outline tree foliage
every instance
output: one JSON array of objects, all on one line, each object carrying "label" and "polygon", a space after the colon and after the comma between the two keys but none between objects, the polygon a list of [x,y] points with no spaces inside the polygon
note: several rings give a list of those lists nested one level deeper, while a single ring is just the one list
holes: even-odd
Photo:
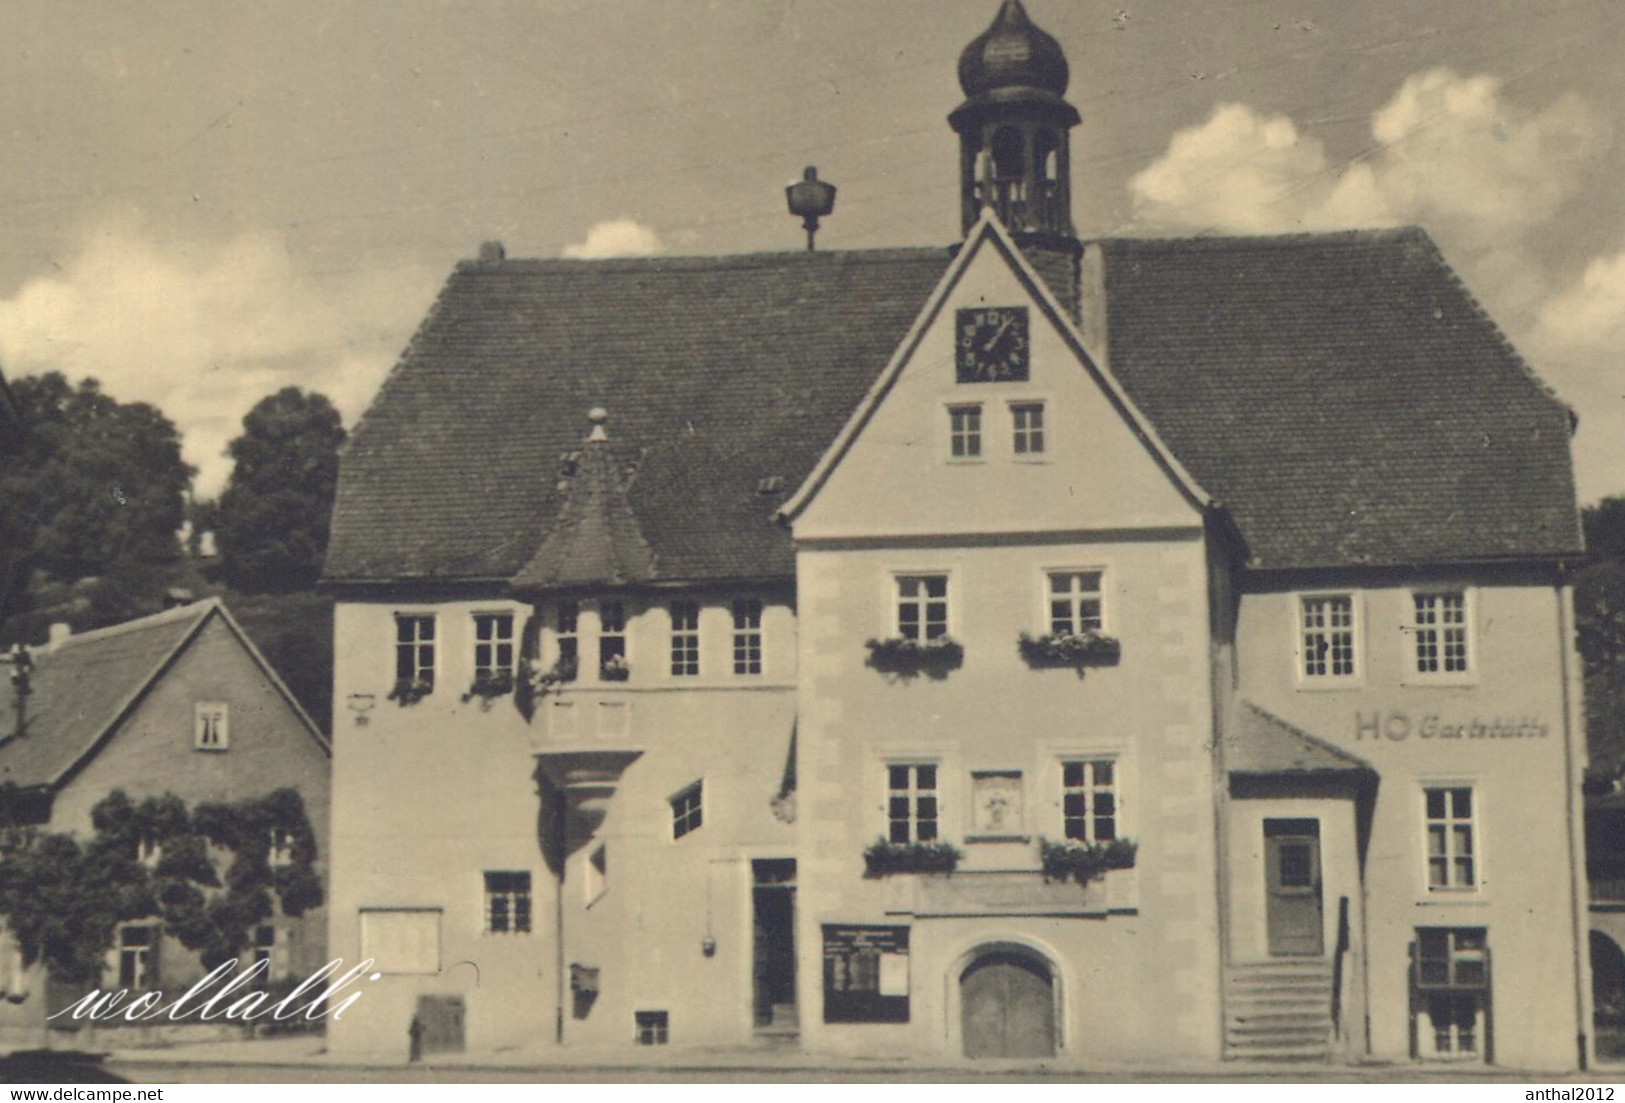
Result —
[{"label": "tree foliage", "polygon": [[[184,516],[184,500],[194,470],[182,460],[178,430],[160,411],[144,403],[121,403],[104,393],[93,378],[72,386],[60,372],[17,379],[11,387],[27,432],[21,454],[0,466],[0,503],[5,503],[0,535],[23,552],[15,569],[22,580],[37,572],[49,580],[65,581],[148,570],[174,562],[180,553],[175,536]],[[23,590],[14,579],[0,579],[0,618],[14,611]]]},{"label": "tree foliage", "polygon": [[243,419],[243,433],[228,445],[235,467],[219,505],[219,545],[225,577],[235,589],[250,592],[281,592],[311,588],[319,576],[329,534],[329,520],[337,479],[339,449],[346,437],[338,414],[326,397],[290,386],[260,401]]},{"label": "tree foliage", "polygon": [[[202,803],[190,812],[173,793],[133,803],[122,790],[115,790],[92,810],[93,836],[82,844],[70,835],[16,827],[0,830],[0,915],[17,940],[26,964],[44,960],[54,977],[73,983],[94,982],[120,923],[160,917],[168,933],[200,955],[206,969],[238,956],[250,944],[253,927],[273,917],[278,902],[283,914],[296,917],[323,902],[323,890],[315,868],[315,836],[298,791],[284,788],[260,798],[231,803]],[[289,862],[272,865],[273,836],[287,841]],[[223,877],[217,867],[215,847],[232,855]],[[157,848],[158,859],[149,865],[140,860],[144,846]]]},{"label": "tree foliage", "polygon": [[1614,777],[1625,768],[1625,497],[1610,497],[1582,512],[1589,563],[1576,574],[1574,583],[1577,644],[1584,665],[1588,739],[1592,773]]}]

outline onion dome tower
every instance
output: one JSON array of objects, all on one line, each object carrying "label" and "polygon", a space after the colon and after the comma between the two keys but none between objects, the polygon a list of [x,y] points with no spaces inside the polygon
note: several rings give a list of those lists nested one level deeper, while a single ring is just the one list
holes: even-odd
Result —
[{"label": "onion dome tower", "polygon": [[1069,67],[1058,41],[1031,22],[1020,0],[1005,0],[991,26],[966,47],[958,62],[958,78],[967,98],[948,118],[961,140],[962,232],[968,232],[984,208],[992,208],[1025,250],[1055,250],[1075,257],[1081,251],[1071,219],[1069,130],[1081,121],[1078,112],[1063,98],[1069,82]]}]

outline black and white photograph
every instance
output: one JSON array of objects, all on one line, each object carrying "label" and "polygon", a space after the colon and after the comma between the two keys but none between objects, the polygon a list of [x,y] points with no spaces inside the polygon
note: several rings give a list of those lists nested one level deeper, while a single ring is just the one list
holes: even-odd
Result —
[{"label": "black and white photograph", "polygon": [[1004,1084],[1413,1085],[1607,1100],[1625,1072],[1625,1],[1613,0],[417,0],[0,0],[0,1082],[46,1085]]}]

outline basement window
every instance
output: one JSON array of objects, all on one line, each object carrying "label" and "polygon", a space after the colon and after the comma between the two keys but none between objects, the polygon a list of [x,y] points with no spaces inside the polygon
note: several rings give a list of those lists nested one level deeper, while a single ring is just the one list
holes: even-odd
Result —
[{"label": "basement window", "polygon": [[669,1013],[664,1010],[641,1010],[635,1012],[635,1042],[640,1045],[667,1045],[669,1040]]}]

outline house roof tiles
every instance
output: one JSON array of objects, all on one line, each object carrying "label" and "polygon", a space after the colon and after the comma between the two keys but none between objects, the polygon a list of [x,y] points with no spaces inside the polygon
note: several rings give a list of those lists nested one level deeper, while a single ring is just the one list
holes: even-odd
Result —
[{"label": "house roof tiles", "polygon": [[1316,773],[1374,773],[1373,767],[1363,760],[1307,733],[1251,703],[1244,700],[1237,703],[1225,747],[1225,766],[1231,774],[1265,776]]},{"label": "house roof tiles", "polygon": [[[612,414],[619,487],[610,517],[623,533],[616,547],[647,547],[648,568],[615,566],[630,582],[792,577],[792,542],[772,517],[785,498],[808,474],[881,371],[950,263],[948,249],[901,249],[611,261],[485,260],[461,263],[349,442],[343,461],[325,574],[330,582],[456,579],[564,584],[556,526],[581,523],[566,504],[560,458],[579,450],[587,410],[602,405]],[[1296,568],[1569,556],[1581,548],[1569,453],[1570,414],[1535,378],[1420,229],[1283,237],[1102,241],[1108,368],[1178,461],[1233,517],[1255,567]]]}]

